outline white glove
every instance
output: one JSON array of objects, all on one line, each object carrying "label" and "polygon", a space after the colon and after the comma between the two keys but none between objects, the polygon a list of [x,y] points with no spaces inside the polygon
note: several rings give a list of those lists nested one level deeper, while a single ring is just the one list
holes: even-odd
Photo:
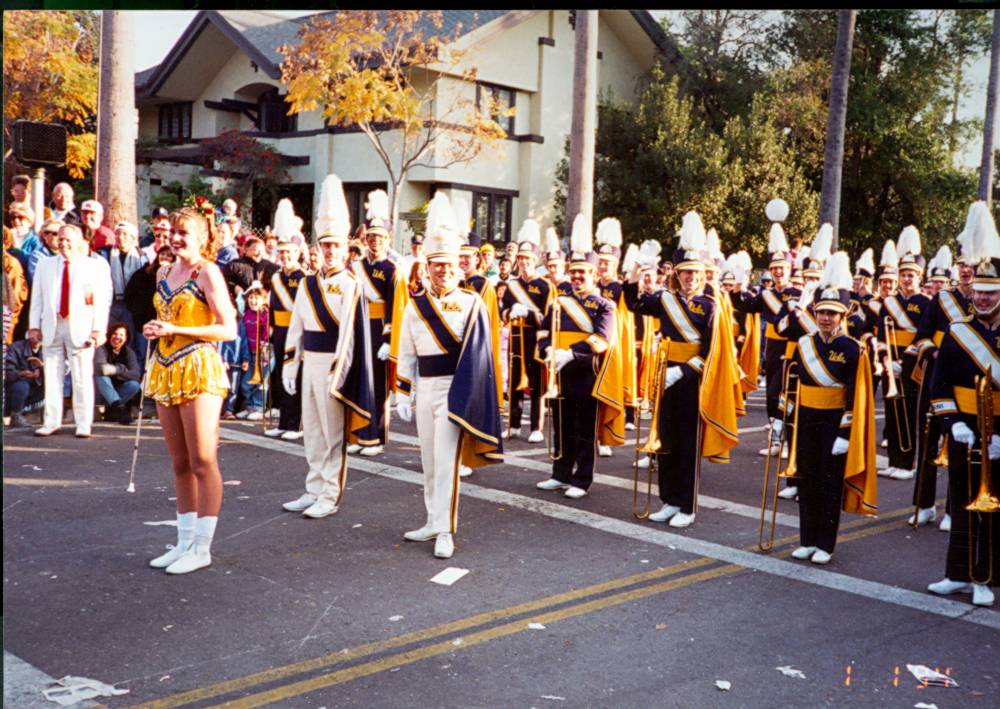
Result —
[{"label": "white glove", "polygon": [[774,419],[771,426],[775,442],[780,435],[783,429],[783,423],[781,419]]},{"label": "white glove", "polygon": [[849,440],[839,436],[835,441],[833,446],[832,455],[837,456],[842,455],[847,453],[849,446]]},{"label": "white glove", "polygon": [[953,424],[951,428],[952,437],[955,442],[969,446],[973,445],[975,438],[974,433],[964,422],[960,421]]},{"label": "white glove", "polygon": [[666,375],[665,388],[669,388],[679,381],[683,375],[682,367],[674,365],[667,368]]},{"label": "white glove", "polygon": [[386,361],[389,357],[390,352],[390,348],[388,343],[383,343],[379,349],[377,353],[377,358],[382,361]]},{"label": "white glove", "polygon": [[557,349],[555,352],[555,363],[556,371],[559,371],[569,363],[574,360],[574,355],[572,351],[568,349]]},{"label": "white glove", "polygon": [[511,320],[519,319],[528,317],[529,311],[527,307],[520,303],[516,303],[510,308],[509,315]]},{"label": "white glove", "polygon": [[296,380],[293,376],[292,378],[282,377],[282,383],[284,390],[291,396],[295,396],[297,389],[296,384]]},{"label": "white glove", "polygon": [[1000,435],[993,434],[988,449],[989,460],[995,460],[1000,459]]},{"label": "white glove", "polygon": [[400,419],[407,423],[412,422],[413,414],[410,396],[397,395],[397,413]]},{"label": "white glove", "polygon": [[895,377],[900,377],[902,374],[902,367],[901,363],[897,361],[892,361],[892,372]]},{"label": "white glove", "polygon": [[117,375],[117,368],[114,364],[101,364],[101,375],[109,377]]},{"label": "white glove", "polygon": [[910,355],[916,355],[918,352],[917,346],[910,344],[904,351],[905,354]]}]

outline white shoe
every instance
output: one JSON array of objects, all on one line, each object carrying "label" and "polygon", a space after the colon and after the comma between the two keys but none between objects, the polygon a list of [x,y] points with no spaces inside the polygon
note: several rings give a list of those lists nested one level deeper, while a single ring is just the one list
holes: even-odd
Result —
[{"label": "white shoe", "polygon": [[212,562],[210,553],[208,547],[201,547],[195,544],[181,555],[178,559],[171,564],[165,569],[166,573],[177,575],[190,573],[199,569],[209,566]]},{"label": "white shoe", "polygon": [[635,424],[628,421],[625,425],[625,430],[628,431],[634,431],[636,428]]},{"label": "white shoe", "polygon": [[758,455],[765,457],[769,455],[774,456],[778,455],[779,449],[778,445],[779,444],[775,443],[758,451]]},{"label": "white shoe", "polygon": [[434,556],[437,558],[446,559],[451,558],[454,552],[454,544],[452,534],[448,533],[437,534],[434,550]]},{"label": "white shoe", "polygon": [[349,444],[346,450],[348,454],[357,454],[362,448],[362,446],[358,444]]},{"label": "white shoe", "polygon": [[950,515],[946,513],[939,524],[938,529],[943,532],[951,532],[951,519]]},{"label": "white shoe", "polygon": [[821,549],[817,549],[815,553],[811,556],[810,561],[815,564],[824,565],[829,563],[833,555]]},{"label": "white shoe", "polygon": [[636,467],[639,469],[648,469],[650,466],[650,456],[646,455],[638,460]]},{"label": "white shoe", "polygon": [[425,525],[419,529],[403,533],[404,539],[408,541],[422,542],[434,540],[439,535],[432,531],[430,527]]},{"label": "white shoe", "polygon": [[673,506],[668,504],[664,504],[659,512],[651,514],[648,518],[650,521],[659,522],[666,522],[680,511],[679,506]]},{"label": "white shoe", "polygon": [[966,593],[973,592],[973,588],[971,584],[965,582],[955,581],[946,578],[938,582],[929,584],[927,588],[929,592],[941,595],[947,595],[957,593]]},{"label": "white shoe", "polygon": [[544,433],[540,430],[536,430],[531,432],[527,440],[530,443],[539,443],[544,441]]},{"label": "white shoe", "polygon": [[338,507],[334,504],[326,500],[320,499],[302,512],[303,516],[315,519],[319,519],[334,514],[338,511]]},{"label": "white shoe", "polygon": [[569,485],[560,482],[552,477],[536,484],[536,488],[542,490],[550,491],[554,490],[567,489]]},{"label": "white shoe", "polygon": [[915,470],[905,470],[900,468],[896,468],[890,477],[894,479],[901,480],[909,480],[914,478],[915,474]]},{"label": "white shoe", "polygon": [[564,493],[564,496],[571,499],[578,499],[582,498],[587,495],[587,491],[583,489],[574,486],[570,486]]},{"label": "white shoe", "polygon": [[471,467],[460,464],[459,469],[459,478],[465,478],[471,476],[473,471]]},{"label": "white shoe", "polygon": [[907,523],[913,526],[915,522],[917,526],[923,526],[935,520],[936,518],[936,509],[933,507],[920,509],[915,515],[911,515]]},{"label": "white shoe", "polygon": [[809,546],[800,546],[791,553],[791,558],[798,560],[807,560],[817,551],[817,547]]},{"label": "white shoe", "polygon": [[92,435],[91,430],[88,426],[87,428],[81,427],[77,427],[75,431],[75,436],[78,438],[91,438]]},{"label": "white shoe", "polygon": [[798,490],[797,486],[787,486],[779,492],[778,495],[779,498],[789,500],[794,500],[798,494]]},{"label": "white shoe", "polygon": [[278,428],[272,428],[265,431],[264,435],[271,438],[281,437],[287,432],[283,430]]},{"label": "white shoe", "polygon": [[598,445],[598,457],[612,457],[612,452],[611,447],[606,445]]},{"label": "white shoe", "polygon": [[374,446],[368,446],[361,448],[360,455],[364,456],[369,457],[375,456],[383,452],[383,445],[376,445]]},{"label": "white shoe", "polygon": [[245,409],[235,414],[236,419],[247,419],[249,415],[249,412]]},{"label": "white shoe", "polygon": [[669,523],[668,521],[669,526],[677,528],[682,528],[690,526],[695,520],[695,514],[687,514],[682,512],[678,512],[670,518]]},{"label": "white shoe", "polygon": [[253,421],[260,421],[264,418],[262,412],[256,411],[250,413],[246,416],[246,420]]},{"label": "white shoe", "polygon": [[183,547],[170,545],[167,546],[168,551],[164,554],[151,560],[148,564],[153,568],[166,568],[179,559],[191,546],[192,541]]},{"label": "white shoe", "polygon": [[891,478],[896,469],[896,468],[890,466],[888,467],[879,469],[878,467],[876,471],[877,476]]},{"label": "white shoe", "polygon": [[301,512],[309,508],[316,502],[317,499],[313,494],[305,493],[294,501],[284,503],[282,506],[284,510],[292,512]]},{"label": "white shoe", "polygon": [[502,438],[505,440],[512,438],[516,438],[520,436],[520,427],[516,428],[510,428],[502,434]]},{"label": "white shoe", "polygon": [[786,446],[782,449],[781,458],[786,460],[789,456],[789,450],[788,446]]},{"label": "white shoe", "polygon": [[281,438],[282,440],[291,441],[301,440],[304,436],[304,433],[301,431],[286,431],[282,433]]},{"label": "white shoe", "polygon": [[994,594],[989,587],[981,584],[973,584],[973,604],[979,606],[993,606],[995,599]]},{"label": "white shoe", "polygon": [[886,439],[882,439],[880,446],[883,449],[887,449],[888,445],[888,443]]}]

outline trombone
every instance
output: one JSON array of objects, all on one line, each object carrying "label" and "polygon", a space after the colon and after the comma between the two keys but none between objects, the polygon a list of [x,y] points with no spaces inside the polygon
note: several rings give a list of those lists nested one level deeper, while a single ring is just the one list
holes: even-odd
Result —
[{"label": "trombone", "polygon": [[[643,520],[649,517],[651,510],[652,486],[653,478],[658,472],[657,455],[663,448],[659,432],[659,424],[661,412],[661,400],[663,395],[666,370],[669,365],[668,359],[670,340],[664,339],[657,348],[651,386],[646,393],[645,404],[652,407],[650,429],[645,443],[640,445],[641,437],[641,404],[636,419],[636,445],[634,467],[632,507],[632,514],[636,519]],[[648,455],[650,463],[647,469],[646,496],[644,506],[639,506],[640,469],[638,465],[640,454]]]},{"label": "trombone", "polygon": [[[980,527],[977,544],[971,543],[972,525],[972,512],[991,515],[1000,511],[1000,500],[992,480],[992,465],[989,455],[988,447],[994,431],[993,387],[989,375],[981,375],[976,382],[976,402],[979,445],[967,448],[968,483],[968,495],[972,498],[972,478],[971,474],[974,455],[978,454],[980,470],[980,483],[977,495],[965,508],[969,513],[969,527],[970,541],[968,554],[970,580],[974,583],[985,585],[991,583],[994,571],[993,566],[992,534],[993,516],[984,522],[980,516]],[[974,575],[976,555],[981,559],[984,551],[988,562],[987,577],[977,580]]]},{"label": "trombone", "polygon": [[[507,431],[511,428],[511,415],[513,396],[516,391],[523,391],[529,387],[525,365],[524,342],[524,334],[523,330],[525,322],[523,318],[509,320],[508,363],[508,375],[509,383],[507,417]],[[513,382],[515,359],[520,363],[520,377],[516,387]],[[515,354],[514,339],[515,333],[517,334],[518,343],[517,352]],[[520,421],[518,421],[518,429],[520,426]]]},{"label": "trombone", "polygon": [[891,401],[894,409],[898,444],[901,452],[906,453],[912,450],[913,444],[905,393],[905,386],[898,382],[892,367],[894,361],[898,361],[899,357],[896,342],[896,326],[894,321],[890,316],[886,316],[883,320],[885,332],[886,346],[886,365],[887,387],[885,395],[886,400]]},{"label": "trombone", "polygon": [[[557,371],[555,354],[559,343],[561,328],[561,313],[562,307],[557,296],[552,302],[550,313],[550,340],[549,355],[546,361],[546,371],[547,379],[545,392],[540,399],[542,408],[542,423],[546,417],[549,420],[548,453],[551,461],[561,460],[563,448],[561,420],[557,422],[552,402],[558,401],[561,415],[561,402],[562,398],[559,394],[559,376]],[[558,436],[558,446],[555,445]]]},{"label": "trombone", "polygon": [[[777,454],[772,456],[773,446],[769,446],[765,463],[758,542],[758,548],[762,551],[767,552],[773,549],[775,541],[777,508],[780,480],[797,478],[797,443],[799,407],[798,402],[801,383],[796,370],[798,366],[795,361],[790,361],[787,365],[783,376],[782,391],[784,398],[781,408],[782,429],[778,439]],[[788,463],[781,469],[782,451],[788,442],[788,423],[787,418],[790,410],[794,411]],[[770,523],[766,520],[768,508],[768,492],[773,471],[774,482],[770,497]],[[794,402],[791,398],[793,377],[795,381],[794,390]]]}]

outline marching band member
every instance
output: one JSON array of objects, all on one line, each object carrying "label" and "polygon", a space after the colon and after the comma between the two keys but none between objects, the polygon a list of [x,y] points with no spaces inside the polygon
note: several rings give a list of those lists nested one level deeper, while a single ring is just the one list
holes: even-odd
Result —
[{"label": "marching band member", "polygon": [[872,289],[872,280],[875,274],[874,255],[873,249],[869,248],[864,251],[855,264],[855,268],[851,298],[851,308],[847,317],[849,335],[860,340],[868,329],[868,304],[873,296]]},{"label": "marching band member", "polygon": [[403,311],[397,300],[406,298],[406,280],[388,256],[392,227],[389,217],[388,195],[382,190],[374,190],[368,194],[366,206],[366,224],[363,229],[365,248],[365,255],[353,263],[352,268],[366,301],[373,355],[370,366],[372,372],[376,407],[374,423],[378,431],[377,443],[357,449],[355,443],[348,452],[370,457],[381,453],[387,440],[389,381],[387,373],[394,313]]},{"label": "marching band member", "polygon": [[452,557],[457,523],[460,464],[474,468],[503,461],[499,409],[489,319],[482,299],[474,292],[457,287],[460,277],[458,266],[460,241],[451,205],[443,192],[436,193],[428,209],[425,248],[428,261],[430,288],[413,296],[405,307],[400,326],[400,345],[397,375],[397,411],[404,422],[414,419],[411,395],[416,397],[416,419],[424,478],[424,498],[427,514],[425,526],[403,534],[406,541],[435,541],[434,555],[439,558]]},{"label": "marching band member", "polygon": [[516,354],[512,358],[513,366],[508,374],[509,428],[503,433],[504,438],[519,436],[524,395],[519,385],[524,373],[531,392],[530,433],[528,443],[539,443],[544,441],[540,412],[542,387],[540,367],[532,355],[537,345],[537,330],[549,303],[552,289],[548,281],[534,276],[540,244],[540,228],[536,221],[530,218],[525,220],[518,234],[517,253],[518,275],[507,280],[507,288],[500,305],[501,316],[509,325],[510,334],[509,345]]},{"label": "marching band member", "polygon": [[669,365],[666,371],[659,420],[650,423],[658,427],[663,449],[657,455],[659,494],[663,507],[648,518],[654,522],[667,522],[675,528],[687,527],[695,521],[695,486],[700,450],[700,390],[705,360],[711,347],[711,333],[715,304],[713,299],[703,293],[705,265],[702,260],[705,249],[705,232],[697,213],[689,212],[684,218],[679,245],[673,256],[673,270],[676,292],[644,290],[640,293],[637,285],[638,273],[630,274],[626,298],[634,314],[658,317],[662,339],[659,347],[666,347]]},{"label": "marching band member", "polygon": [[560,294],[573,295],[573,287],[566,273],[566,258],[560,247],[559,240],[556,230],[552,227],[547,227],[545,235],[545,244],[544,257],[548,280],[552,288]]},{"label": "marching band member", "polygon": [[564,489],[566,498],[577,499],[585,496],[593,480],[595,444],[619,445],[624,442],[623,410],[621,380],[614,374],[619,366],[620,344],[614,340],[616,330],[614,305],[600,295],[596,285],[597,254],[593,252],[589,225],[584,215],[577,215],[573,224],[569,273],[573,288],[572,295],[557,294],[559,321],[554,323],[554,306],[548,310],[538,333],[538,353],[547,370],[547,378],[554,375],[547,369],[553,366],[558,397],[546,403],[552,408],[553,466],[552,477],[537,484],[537,488],[544,490]]},{"label": "marching band member", "polygon": [[[974,316],[972,281],[975,275],[975,264],[964,243],[956,264],[959,280],[956,288],[949,289],[952,258],[949,248],[942,245],[930,266],[931,281],[941,286],[924,311],[913,346],[925,368],[924,380],[918,405],[917,423],[927,420],[926,435],[921,437],[919,450],[928,450],[922,455],[923,465],[918,471],[914,486],[914,504],[919,508],[915,519],[910,518],[910,524],[923,525],[936,519],[935,501],[937,482],[937,464],[935,460],[939,438],[947,433],[940,428],[940,423],[930,410],[930,382],[937,359],[938,349],[952,323]],[[950,530],[950,517],[947,508],[939,526],[942,531]]]},{"label": "marching band member", "polygon": [[304,435],[301,429],[301,371],[296,376],[296,393],[292,395],[285,391],[281,385],[288,329],[299,284],[305,276],[299,266],[300,247],[291,238],[299,234],[293,222],[294,212],[290,199],[281,199],[276,210],[272,232],[278,239],[277,258],[280,269],[272,275],[270,283],[270,319],[271,343],[273,350],[277,355],[272,373],[270,390],[276,399],[280,413],[277,427],[266,430],[265,435],[271,437],[280,437],[284,440],[300,440]]},{"label": "marching band member", "polygon": [[980,447],[983,459],[1000,460],[1000,438],[996,434],[996,418],[988,440],[981,440],[979,431],[984,424],[977,416],[977,384],[980,377],[987,377],[987,395],[992,397],[994,410],[1000,398],[1000,346],[1000,238],[986,202],[979,201],[972,205],[966,227],[969,254],[976,265],[972,287],[975,316],[952,323],[941,342],[932,385],[932,407],[944,430],[949,431],[949,501],[952,517],[944,580],[928,585],[929,592],[943,595],[971,591],[975,605],[989,606],[994,603],[994,594],[990,587],[1000,585],[1000,524],[995,518],[1000,506],[994,503],[992,511],[967,511],[968,506],[980,488],[983,465],[976,461],[969,465],[969,447]]},{"label": "marching band member", "polygon": [[[909,348],[916,336],[917,326],[929,301],[919,288],[925,260],[920,254],[921,249],[919,233],[914,226],[908,226],[901,232],[896,248],[898,255],[898,292],[872,304],[873,311],[879,314],[877,333],[879,353],[884,359],[888,354],[885,348],[892,347],[892,372],[885,370],[883,393],[887,393],[890,374],[896,378],[896,384],[900,397],[893,401],[886,397],[884,435],[888,442],[888,467],[879,471],[880,475],[905,480],[914,478],[915,460],[917,385],[913,377],[916,365],[916,351]],[[880,277],[880,281],[894,274],[891,264],[887,264]],[[895,340],[889,334],[885,318],[891,318]]]},{"label": "marching band member", "polygon": [[306,492],[297,499],[283,505],[284,510],[301,512],[307,517],[316,519],[337,513],[346,481],[347,444],[372,445],[377,444],[376,416],[371,367],[371,349],[366,302],[357,278],[346,265],[350,220],[341,182],[335,175],[328,175],[323,182],[315,227],[323,261],[318,272],[303,279],[296,294],[285,345],[283,383],[286,393],[295,396],[300,365],[302,370],[302,415],[305,454],[308,466],[305,482]]},{"label": "marching band member", "polygon": [[873,396],[867,355],[860,343],[844,333],[844,318],[850,306],[851,270],[846,252],[839,252],[831,256],[819,283],[814,305],[817,333],[800,336],[794,360],[799,378],[795,432],[799,495],[800,545],[792,554],[793,558],[820,564],[829,564],[835,546],[842,502],[846,511],[870,515],[877,512],[876,494]]},{"label": "marching band member", "polygon": [[[637,398],[652,404],[649,400],[654,386],[656,343],[659,336],[656,318],[652,316],[632,314],[636,324],[636,346]],[[626,275],[636,271],[638,275],[639,289],[644,292],[655,292],[663,289],[658,280],[658,268],[662,246],[657,240],[647,240],[640,245],[633,259],[628,259],[628,252],[622,266],[627,263]],[[633,428],[629,429],[628,416],[626,418],[626,430],[632,430],[639,424],[640,408],[637,406],[626,410],[627,414],[633,411]],[[650,464],[649,456],[645,455],[635,463],[639,469],[647,469]]]},{"label": "marching band member", "polygon": [[[595,235],[598,256],[597,273],[597,280],[601,295],[615,306],[615,316],[616,332],[613,340],[620,346],[620,357],[615,358],[621,370],[617,375],[623,384],[626,407],[632,408],[636,405],[637,381],[635,354],[635,327],[633,315],[626,305],[622,288],[622,283],[618,278],[618,267],[621,257],[621,248],[623,241],[620,221],[614,218],[605,218],[598,223]],[[608,457],[612,456],[611,445],[600,444],[598,448],[599,457]]]},{"label": "marching band member", "polygon": [[739,309],[735,306],[749,289],[749,276],[753,268],[751,258],[744,249],[727,258],[722,273],[721,287],[729,296],[733,319],[733,331],[735,344],[738,349],[738,364],[742,373],[741,386],[743,394],[748,394],[758,388],[758,382],[760,359],[760,313],[750,313]]}]

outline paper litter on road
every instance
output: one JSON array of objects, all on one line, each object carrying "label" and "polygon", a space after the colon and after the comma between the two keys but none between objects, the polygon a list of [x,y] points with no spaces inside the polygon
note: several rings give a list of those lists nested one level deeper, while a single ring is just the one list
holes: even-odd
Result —
[{"label": "paper litter on road", "polygon": [[715,685],[719,690],[724,691],[729,691],[731,688],[731,683],[728,681],[720,680],[716,680]]},{"label": "paper litter on road", "polygon": [[162,520],[160,521],[145,521],[143,524],[147,526],[170,526],[177,527],[177,520]]},{"label": "paper litter on road", "polygon": [[441,585],[449,586],[453,584],[458,580],[468,574],[470,570],[453,567],[448,567],[431,578],[430,581]]},{"label": "paper litter on road", "polygon": [[544,624],[533,622],[528,624],[528,628],[534,630],[543,630],[547,628]]},{"label": "paper litter on road", "polygon": [[82,677],[66,676],[54,681],[57,686],[49,688],[43,690],[43,697],[62,706],[70,706],[84,700],[99,697],[107,697],[123,695],[129,693],[129,689],[119,689],[94,679]]},{"label": "paper litter on road", "polygon": [[795,678],[806,679],[805,674],[800,670],[794,669],[790,666],[782,666],[774,668],[786,676]]},{"label": "paper litter on road", "polygon": [[22,468],[30,468],[34,471],[41,471],[44,469],[43,468],[30,464],[24,464],[23,463]]},{"label": "paper litter on road", "polygon": [[361,528],[363,525],[361,523],[358,523],[351,526],[355,529],[357,528]]},{"label": "paper litter on road", "polygon": [[923,665],[916,665],[906,664],[907,670],[919,681],[925,685],[941,686],[946,687],[958,687],[958,683],[954,678],[931,669]]},{"label": "paper litter on road", "polygon": [[919,702],[914,705],[914,709],[938,709],[937,704],[929,703]]},{"label": "paper litter on road", "polygon": [[396,622],[401,620],[405,617],[402,615],[394,615],[389,617],[389,621]]},{"label": "paper litter on road", "polygon": [[540,698],[543,699],[557,701],[566,701],[565,697],[560,696],[556,695],[541,695]]},{"label": "paper litter on road", "polygon": [[241,481],[237,480],[228,480],[223,483],[223,485],[236,486],[241,485]]}]

